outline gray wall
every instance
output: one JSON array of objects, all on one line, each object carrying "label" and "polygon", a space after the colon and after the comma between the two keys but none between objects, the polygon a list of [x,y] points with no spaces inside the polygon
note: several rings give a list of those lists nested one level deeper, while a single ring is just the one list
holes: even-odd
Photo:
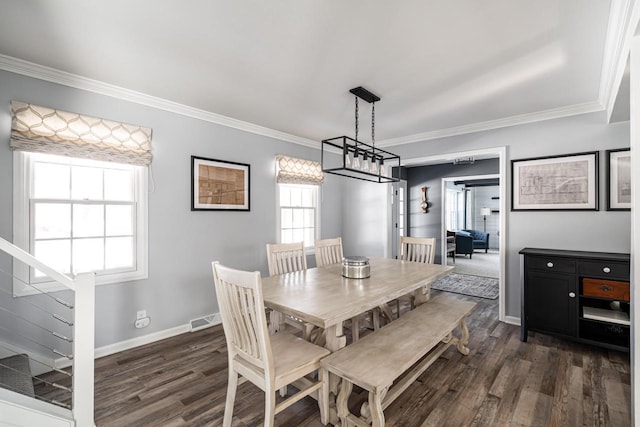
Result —
[{"label": "gray wall", "polygon": [[[154,157],[151,169],[155,185],[149,195],[149,276],[147,280],[99,286],[96,292],[96,347],[102,346],[183,325],[193,318],[218,312],[213,286],[210,263],[215,259],[239,269],[259,270],[264,274],[268,274],[265,244],[276,240],[275,217],[275,154],[286,154],[314,160],[320,160],[320,151],[187,117],[153,108],[6,72],[0,70],[0,236],[12,242],[12,153],[8,148],[10,128],[10,100],[19,100],[75,112],[151,127],[153,131]],[[251,212],[190,211],[190,159],[191,155],[248,163],[251,167]],[[338,237],[342,231],[342,179],[328,175],[322,190],[321,230],[323,237]],[[138,309],[146,309],[152,321],[148,328],[137,330],[132,326]],[[11,280],[4,275],[0,277],[0,286],[11,293]],[[26,297],[49,308],[49,299],[41,296]],[[11,265],[6,256],[0,257],[1,269],[11,272]],[[18,310],[29,310],[22,301],[17,301]],[[0,304],[11,304],[3,293]],[[21,327],[13,324],[10,329]]]},{"label": "gray wall", "polygon": [[[510,160],[515,159],[600,150],[600,211],[570,212],[506,212],[505,248],[506,254],[506,315],[520,317],[519,249],[530,247],[619,252],[630,252],[630,212],[606,212],[606,185],[604,161],[604,150],[629,147],[629,122],[606,124],[605,113],[600,112],[488,131],[397,146],[390,150],[408,159],[496,147],[507,147],[507,181],[508,189],[507,206],[510,210]],[[379,227],[384,227],[384,217],[378,218]],[[355,237],[359,234],[354,230],[350,230]],[[352,195],[345,193],[343,197],[347,199]]]},{"label": "gray wall", "polygon": [[[444,164],[406,168],[408,200],[407,224],[409,236],[418,237],[437,237],[436,263],[441,263],[441,236],[443,200],[442,187],[442,178],[494,174],[499,172],[498,159],[477,160],[474,164],[463,165]],[[427,187],[427,196],[430,207],[428,213],[421,212],[420,205],[422,194],[421,190],[423,186]]]}]

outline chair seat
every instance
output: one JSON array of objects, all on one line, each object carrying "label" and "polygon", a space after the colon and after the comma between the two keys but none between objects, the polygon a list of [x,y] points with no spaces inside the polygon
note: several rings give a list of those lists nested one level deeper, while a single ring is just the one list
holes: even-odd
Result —
[{"label": "chair seat", "polygon": [[274,355],[274,364],[276,379],[285,372],[289,372],[307,365],[318,363],[324,357],[330,354],[329,350],[306,341],[292,334],[286,333],[278,333],[270,336],[272,351]]},{"label": "chair seat", "polygon": [[[275,373],[275,387],[279,388],[291,383],[292,372],[294,378],[311,372],[319,368],[320,360],[330,354],[329,350],[306,341],[288,332],[279,332],[270,336]],[[245,366],[252,369],[256,374],[263,375],[262,369],[248,364]]]}]

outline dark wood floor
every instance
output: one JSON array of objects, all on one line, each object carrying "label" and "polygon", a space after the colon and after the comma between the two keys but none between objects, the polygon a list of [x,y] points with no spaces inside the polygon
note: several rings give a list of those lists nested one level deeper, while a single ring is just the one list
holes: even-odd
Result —
[{"label": "dark wood floor", "polygon": [[[470,318],[470,355],[463,356],[451,347],[397,400],[384,412],[389,426],[630,426],[630,370],[628,354],[587,346],[533,333],[526,344],[519,341],[519,327],[497,322],[497,301],[449,294],[459,298],[476,301],[479,305]],[[95,418],[97,426],[221,426],[225,400],[227,375],[226,345],[221,327],[217,326],[199,332],[186,334],[96,360],[95,398],[96,402]],[[239,386],[234,415],[234,426],[254,426],[263,424],[264,394],[249,382]],[[314,399],[305,398],[276,417],[276,424],[282,426],[320,426],[318,409]],[[361,393],[354,396],[353,406],[366,397]]]}]

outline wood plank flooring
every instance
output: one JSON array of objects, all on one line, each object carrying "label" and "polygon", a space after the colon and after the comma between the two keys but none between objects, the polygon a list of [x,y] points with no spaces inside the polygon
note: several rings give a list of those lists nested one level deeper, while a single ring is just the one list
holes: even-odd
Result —
[{"label": "wood plank flooring", "polygon": [[[465,357],[451,347],[398,399],[385,412],[387,425],[394,426],[630,426],[630,368],[628,354],[583,345],[535,333],[530,334],[528,343],[519,342],[519,327],[497,322],[497,301],[450,294],[456,297],[477,302],[479,306],[469,319],[471,353]],[[227,375],[226,345],[221,325],[194,333],[189,333],[96,360],[95,398],[96,402],[95,419],[97,426],[221,426],[225,402]],[[255,426],[263,424],[264,394],[249,382],[238,387],[233,426]],[[276,426],[320,426],[317,403],[309,397],[276,416]],[[363,393],[354,393],[350,406],[357,408],[366,397]],[[40,386],[39,394],[56,393]],[[57,378],[51,374],[48,380]]]}]

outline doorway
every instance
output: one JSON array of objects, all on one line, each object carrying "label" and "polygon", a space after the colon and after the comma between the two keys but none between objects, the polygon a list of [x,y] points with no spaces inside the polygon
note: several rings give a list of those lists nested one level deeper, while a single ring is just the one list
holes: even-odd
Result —
[{"label": "doorway", "polygon": [[[455,159],[464,158],[487,159],[498,159],[498,174],[493,176],[497,176],[500,182],[498,200],[494,200],[500,213],[506,212],[506,197],[507,193],[506,176],[506,147],[496,147],[484,149],[465,151],[416,158],[404,159],[401,165],[407,167],[437,165],[452,163]],[[497,218],[499,233],[496,240],[500,249],[498,256],[499,262],[498,280],[499,286],[498,316],[499,320],[512,324],[519,324],[519,319],[511,318],[506,318],[505,278],[506,250],[506,237],[508,233],[506,226],[506,215],[502,214]],[[440,234],[441,250],[441,259],[446,261],[446,246],[447,238],[445,226],[439,226],[434,232]],[[441,224],[446,224],[445,210],[440,202],[440,206],[434,205],[433,213],[439,211],[441,215]],[[395,228],[395,224],[390,214],[389,228],[392,235]],[[405,208],[410,199],[405,186]],[[396,248],[389,253],[395,253],[398,249],[393,238]],[[394,210],[397,205],[393,205]]]},{"label": "doorway", "polygon": [[502,213],[499,208],[500,181],[498,173],[489,175],[450,177],[442,178],[443,207],[445,220],[442,224],[442,231],[447,239],[447,245],[442,248],[447,252],[442,254],[442,259],[446,260],[446,264],[455,267],[457,273],[498,279],[500,271],[500,247],[499,243],[500,229],[500,217]]}]

